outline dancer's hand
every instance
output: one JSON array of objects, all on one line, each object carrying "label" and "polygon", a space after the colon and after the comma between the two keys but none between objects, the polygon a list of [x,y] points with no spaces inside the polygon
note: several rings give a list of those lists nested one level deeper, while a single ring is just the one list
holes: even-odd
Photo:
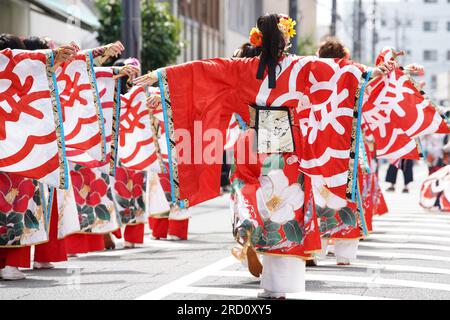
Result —
[{"label": "dancer's hand", "polygon": [[417,84],[417,88],[420,90],[424,90],[422,89],[426,86],[426,82],[422,80],[423,81],[419,81]]},{"label": "dancer's hand", "polygon": [[121,42],[120,41],[116,41],[116,42],[100,47],[93,49],[92,52],[94,58],[97,59],[96,64],[97,65],[102,65],[108,60],[112,57],[116,57],[117,58],[125,49]]},{"label": "dancer's hand", "polygon": [[79,48],[74,46],[75,45],[72,44],[68,45],[63,45],[57,48],[54,52],[55,52],[55,56],[54,63],[55,67],[59,66],[61,63],[70,61],[74,58],[73,57],[77,52]]},{"label": "dancer's hand", "polygon": [[402,50],[398,51],[394,51],[393,53],[394,57],[394,59],[400,56],[406,56],[406,51]]},{"label": "dancer's hand", "polygon": [[110,57],[116,57],[120,55],[125,49],[123,45],[120,41],[117,41],[113,43],[107,45],[106,48],[104,55]]},{"label": "dancer's hand", "polygon": [[397,63],[394,61],[389,61],[380,65],[374,69],[372,74],[374,78],[375,77],[383,76],[387,75],[397,67]]},{"label": "dancer's hand", "polygon": [[160,95],[153,94],[148,97],[146,101],[147,105],[150,109],[154,111],[162,108],[161,98]]},{"label": "dancer's hand", "polygon": [[152,71],[142,76],[135,79],[134,79],[133,83],[137,86],[150,86],[157,82],[158,81],[158,77],[156,71]]},{"label": "dancer's hand", "polygon": [[113,79],[117,79],[123,77],[128,77],[128,82],[132,82],[134,78],[135,78],[139,75],[141,71],[139,67],[131,65],[127,65],[119,68],[119,73],[113,77]]},{"label": "dancer's hand", "polygon": [[410,72],[408,73],[419,75],[423,75],[424,73],[424,68],[423,66],[416,63],[412,63],[414,64],[410,64],[404,67],[405,71]]}]

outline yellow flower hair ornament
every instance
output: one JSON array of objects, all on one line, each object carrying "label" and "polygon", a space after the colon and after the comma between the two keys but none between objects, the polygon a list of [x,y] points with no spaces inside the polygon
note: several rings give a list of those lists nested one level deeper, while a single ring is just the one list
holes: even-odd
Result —
[{"label": "yellow flower hair ornament", "polygon": [[253,27],[250,32],[250,36],[249,41],[252,46],[257,47],[261,47],[262,45],[262,33],[257,27]]},{"label": "yellow flower hair ornament", "polygon": [[[295,25],[296,27],[296,21],[295,21],[291,18],[285,15],[280,15],[280,20],[278,24],[278,28],[285,38],[289,39],[295,36],[296,34]],[[261,31],[257,27],[253,27],[250,32],[250,36],[249,41],[252,46],[257,47],[261,47],[263,42],[263,36]]]},{"label": "yellow flower hair ornament", "polygon": [[296,27],[296,21],[289,17],[288,16],[282,15],[278,24],[279,29],[283,34],[285,38],[291,38],[295,36],[296,34],[295,25]]}]

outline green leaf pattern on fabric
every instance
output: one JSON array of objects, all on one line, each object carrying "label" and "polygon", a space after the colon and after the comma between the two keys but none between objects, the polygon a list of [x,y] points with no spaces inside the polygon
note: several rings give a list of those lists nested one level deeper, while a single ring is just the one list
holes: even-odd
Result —
[{"label": "green leaf pattern on fabric", "polygon": [[261,174],[264,176],[268,174],[271,170],[281,169],[282,170],[284,169],[285,165],[284,157],[282,155],[276,154],[272,154],[265,159],[263,163]]},{"label": "green leaf pattern on fabric", "polygon": [[303,239],[303,232],[301,227],[299,226],[298,221],[294,220],[292,220],[283,225],[283,230],[285,234],[287,239],[292,242],[298,243],[302,243]]}]

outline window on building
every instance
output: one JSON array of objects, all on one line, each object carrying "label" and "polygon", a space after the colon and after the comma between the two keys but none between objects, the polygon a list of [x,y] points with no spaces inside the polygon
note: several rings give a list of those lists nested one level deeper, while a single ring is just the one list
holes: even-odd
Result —
[{"label": "window on building", "polygon": [[434,90],[437,88],[437,77],[436,75],[432,75],[430,79],[431,80],[430,83],[430,88]]},{"label": "window on building", "polygon": [[427,32],[436,32],[437,30],[437,21],[424,21],[423,26],[423,30]]},{"label": "window on building", "polygon": [[424,50],[423,60],[424,59],[426,61],[437,61],[437,50]]},{"label": "window on building", "polygon": [[254,26],[257,19],[262,13],[262,5],[261,1],[257,0],[236,0],[228,2],[228,9],[231,14],[229,15],[228,20],[228,25],[230,29],[244,36],[247,36],[250,29]]},{"label": "window on building", "polygon": [[[437,3],[437,0],[424,0],[425,3]],[[448,0],[449,1],[450,3],[450,0]]]}]

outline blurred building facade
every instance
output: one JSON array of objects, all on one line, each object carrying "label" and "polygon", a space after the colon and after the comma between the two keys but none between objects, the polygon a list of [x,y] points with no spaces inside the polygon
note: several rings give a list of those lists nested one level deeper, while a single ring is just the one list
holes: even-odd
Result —
[{"label": "blurred building facade", "polygon": [[448,108],[450,108],[450,71],[446,71],[448,72],[442,72],[437,75],[437,86],[435,95],[435,99],[439,102],[439,104]]},{"label": "blurred building facade", "polygon": [[177,2],[173,1],[171,3],[175,13],[182,23],[182,39],[184,43],[184,47],[178,61],[181,62],[204,58],[222,56],[224,49],[224,40],[222,24],[223,24],[223,18],[221,15],[223,12],[223,4],[221,0],[178,0]]},{"label": "blurred building facade", "polygon": [[75,41],[83,47],[93,47],[97,45],[95,29],[99,26],[99,24],[92,1],[86,0],[0,0],[0,33],[10,33],[25,37],[32,36],[45,36],[49,37],[58,43],[66,43],[70,41]]},{"label": "blurred building facade", "polygon": [[[361,27],[361,63],[373,64],[372,53],[374,43],[377,54],[385,45],[407,51],[407,56],[400,59],[405,64],[416,62],[424,65],[426,86],[424,90],[440,103],[448,103],[441,98],[450,96],[448,86],[439,84],[439,80],[444,82],[446,73],[450,72],[450,0],[408,0],[376,1],[375,14],[375,20],[373,20],[373,0],[363,1],[363,23]],[[354,17],[356,12],[355,7],[357,0],[347,0],[339,3],[339,17],[338,24],[339,36],[351,49],[354,38]],[[373,42],[374,36],[373,21],[375,21],[375,42]]]},{"label": "blurred building facade", "polygon": [[[180,20],[182,24],[182,38],[184,45],[182,52],[178,59],[179,63],[196,59],[231,56],[237,47],[248,41],[249,32],[256,23],[257,18],[264,13],[289,13],[289,0],[155,0],[169,3],[173,12]],[[83,47],[93,47],[97,45],[95,28],[99,26],[93,0],[0,0],[0,33],[11,33],[23,36],[48,36],[58,43],[77,42]],[[316,10],[317,0],[298,0],[297,24],[297,31],[300,41],[304,38],[310,38],[316,41],[317,35]]]},{"label": "blurred building facade", "polygon": [[[380,3],[380,17],[379,26],[380,40],[378,43],[378,48],[388,45],[397,47],[406,51],[407,55],[404,59],[405,63],[417,62],[424,65],[425,69],[425,78],[426,84],[425,91],[430,93],[437,101],[439,97],[449,96],[448,86],[439,86],[438,81],[438,75],[445,71],[450,71],[450,0],[404,0],[396,3]],[[442,104],[443,100],[438,102]]]},{"label": "blurred building facade", "polygon": [[[249,32],[256,23],[257,18],[265,13],[289,13],[289,0],[170,0],[171,4],[175,14],[179,17],[183,25],[183,32],[182,36],[185,46],[178,60],[180,62],[205,58],[231,56],[236,49],[244,43],[248,42]],[[300,37],[310,37],[315,40],[316,34],[316,0],[298,0],[298,8],[297,19],[299,24],[297,28]]]}]

